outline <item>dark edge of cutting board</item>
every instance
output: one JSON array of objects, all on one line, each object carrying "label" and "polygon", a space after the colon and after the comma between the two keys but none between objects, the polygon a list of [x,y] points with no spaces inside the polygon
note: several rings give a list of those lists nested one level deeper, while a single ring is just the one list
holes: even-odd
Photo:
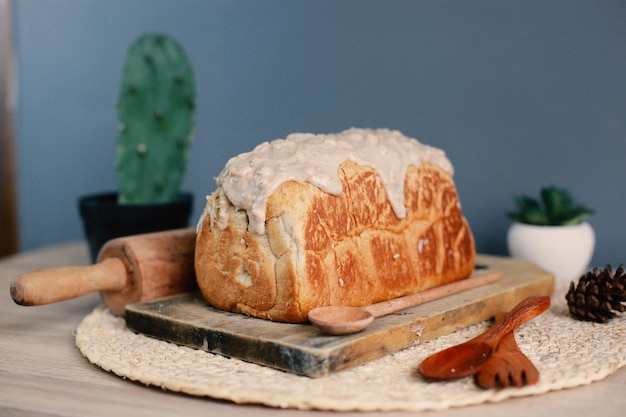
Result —
[{"label": "dark edge of cutting board", "polygon": [[352,335],[332,336],[324,334],[308,324],[278,323],[214,309],[204,300],[199,292],[180,294],[152,301],[128,305],[126,309],[126,325],[132,331],[170,342],[310,377],[322,377],[341,370],[350,368],[493,317],[496,313],[509,310],[526,297],[533,295],[552,295],[554,287],[554,276],[533,264],[509,258],[479,255],[476,263],[503,274],[499,281],[433,301],[401,312],[377,319],[366,330]]}]

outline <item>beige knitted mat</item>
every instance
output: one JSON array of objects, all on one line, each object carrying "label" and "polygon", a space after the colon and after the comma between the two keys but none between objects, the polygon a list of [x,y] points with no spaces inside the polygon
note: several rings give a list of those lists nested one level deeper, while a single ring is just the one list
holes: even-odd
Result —
[{"label": "beige knitted mat", "polygon": [[76,331],[76,345],[88,360],[106,370],[128,379],[172,391],[241,403],[261,404],[272,407],[345,411],[434,410],[480,403],[501,401],[512,397],[527,396],[587,384],[605,377],[626,363],[626,315],[604,324],[581,322],[570,318],[564,298],[559,291],[559,296],[553,297],[551,309],[516,330],[516,338],[521,348],[539,369],[541,379],[538,385],[497,390],[484,390],[477,387],[471,378],[444,383],[423,381],[415,372],[417,365],[428,356],[446,347],[466,341],[486,329],[489,323],[481,323],[352,369],[346,370],[324,378],[309,378],[153,339],[127,330],[124,319],[113,316],[103,305],[97,308],[82,321]]}]

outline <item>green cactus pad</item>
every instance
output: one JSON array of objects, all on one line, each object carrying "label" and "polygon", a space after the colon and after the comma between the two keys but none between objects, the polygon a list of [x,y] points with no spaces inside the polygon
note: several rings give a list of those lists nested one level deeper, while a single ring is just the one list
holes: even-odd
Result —
[{"label": "green cactus pad", "polygon": [[117,106],[118,122],[117,170],[119,186],[119,204],[150,204],[171,202],[178,198],[187,163],[189,148],[195,134],[195,82],[192,66],[180,44],[171,37],[161,34],[146,34],[139,38],[129,49],[123,73]]}]

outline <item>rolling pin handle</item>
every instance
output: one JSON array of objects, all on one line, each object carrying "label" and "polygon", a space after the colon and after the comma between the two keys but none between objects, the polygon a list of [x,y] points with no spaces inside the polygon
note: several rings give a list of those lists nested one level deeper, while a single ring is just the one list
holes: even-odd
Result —
[{"label": "rolling pin handle", "polygon": [[75,298],[97,291],[108,290],[119,291],[124,289],[127,283],[127,269],[123,260],[112,257],[103,260],[93,265],[64,267],[35,271],[19,275],[12,280],[10,290],[11,296],[16,304],[27,306],[43,305]]}]

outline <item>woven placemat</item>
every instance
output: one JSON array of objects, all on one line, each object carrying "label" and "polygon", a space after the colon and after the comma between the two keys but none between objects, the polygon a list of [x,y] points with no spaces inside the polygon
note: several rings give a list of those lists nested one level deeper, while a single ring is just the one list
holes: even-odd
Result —
[{"label": "woven placemat", "polygon": [[352,369],[342,371],[325,378],[309,378],[169,343],[134,333],[127,328],[123,318],[115,317],[102,305],[83,319],[76,332],[76,346],[90,362],[121,377],[167,390],[239,403],[260,404],[271,407],[344,411],[435,410],[481,403],[502,401],[508,398],[540,394],[545,392],[584,385],[603,378],[626,364],[626,315],[604,324],[576,321],[569,316],[563,295],[557,291],[551,309],[516,330],[516,338],[520,347],[538,368],[541,378],[537,385],[515,388],[483,390],[476,386],[472,378],[443,383],[423,381],[415,370],[418,364],[429,355],[449,346],[463,342],[484,331],[490,324],[483,322]]}]

